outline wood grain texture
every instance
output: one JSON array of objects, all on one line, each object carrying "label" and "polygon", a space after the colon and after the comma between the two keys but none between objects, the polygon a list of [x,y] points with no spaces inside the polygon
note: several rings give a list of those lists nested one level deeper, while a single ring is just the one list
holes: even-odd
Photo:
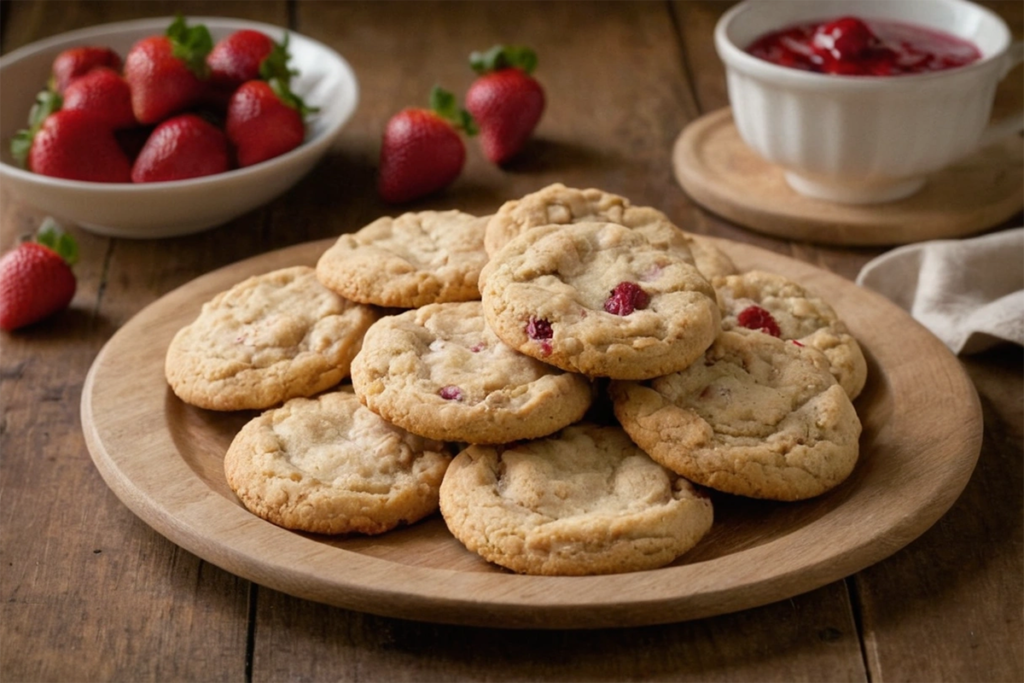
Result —
[{"label": "wood grain texture", "polygon": [[742,271],[757,268],[786,274],[833,304],[871,359],[871,378],[856,407],[864,425],[858,469],[843,485],[826,496],[796,505],[765,504],[727,496],[715,496],[716,524],[696,548],[668,568],[649,572],[576,578],[519,576],[502,572],[468,552],[450,536],[439,518],[375,537],[323,538],[291,533],[254,517],[238,504],[223,478],[223,453],[251,414],[202,411],[183,404],[167,389],[162,360],[173,333],[196,317],[203,303],[247,277],[292,265],[314,263],[333,241],[321,240],[262,255],[208,274],[166,295],[123,326],[98,356],[87,378],[82,401],[83,429],[93,460],[110,487],[136,514],[174,542],[233,573],[299,597],[381,615],[447,623],[515,628],[592,628],[663,623],[730,612],[784,599],[845,577],[891,554],[930,527],[953,503],[972,473],[981,443],[981,413],[974,391],[957,361],[939,341],[894,305],[829,273],[744,244],[720,242]]}]

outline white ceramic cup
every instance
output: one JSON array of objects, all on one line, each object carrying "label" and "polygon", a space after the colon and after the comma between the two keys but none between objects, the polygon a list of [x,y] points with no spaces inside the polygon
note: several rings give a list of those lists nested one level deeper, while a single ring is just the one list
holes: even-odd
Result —
[{"label": "white ceramic cup", "polygon": [[[730,104],[739,135],[747,145],[770,162],[782,168],[790,186],[803,195],[835,202],[860,204],[892,201],[912,195],[926,183],[926,176],[1003,137],[1024,131],[1024,113],[994,124],[989,122],[998,83],[1024,58],[1024,43],[1014,43],[1007,25],[994,13],[966,0],[745,0],[725,13],[715,28],[715,46],[726,68]],[[977,62],[949,70],[902,76],[842,76],[814,73],[777,65],[748,54],[744,49],[763,34],[795,24],[833,19],[842,16],[903,22],[945,32],[972,42],[983,55]]]}]

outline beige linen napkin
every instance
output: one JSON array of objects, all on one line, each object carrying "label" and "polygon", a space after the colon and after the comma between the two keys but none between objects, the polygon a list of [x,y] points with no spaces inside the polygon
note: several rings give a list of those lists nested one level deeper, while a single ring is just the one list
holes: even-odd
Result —
[{"label": "beige linen napkin", "polygon": [[864,266],[857,278],[857,284],[881,293],[903,308],[941,339],[954,353],[966,355],[982,351],[1004,341],[1024,345],[1024,227],[968,239],[931,241],[899,247],[876,258]]}]

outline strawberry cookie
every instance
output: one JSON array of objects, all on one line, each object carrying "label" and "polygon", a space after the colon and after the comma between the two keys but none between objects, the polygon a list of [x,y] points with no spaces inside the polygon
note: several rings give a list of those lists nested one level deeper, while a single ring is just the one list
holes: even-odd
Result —
[{"label": "strawberry cookie", "polygon": [[711,280],[723,311],[723,329],[733,329],[740,327],[759,330],[767,334],[817,349],[829,359],[832,373],[852,400],[863,390],[867,375],[867,364],[860,346],[831,306],[822,299],[812,295],[802,286],[780,275],[757,270]]},{"label": "strawberry cookie", "polygon": [[492,256],[511,239],[532,228],[555,224],[561,225],[591,221],[615,223],[640,231],[652,244],[667,250],[677,251],[692,261],[707,278],[739,272],[729,257],[710,241],[679,229],[664,213],[651,207],[635,206],[627,198],[597,189],[577,189],[556,183],[518,199],[509,201],[502,205],[486,225],[485,247]]},{"label": "strawberry cookie", "polygon": [[331,388],[348,376],[350,363],[359,350],[364,333],[379,315],[376,309],[344,299],[321,285],[311,267],[295,266],[248,278],[204,304],[197,319],[177,332],[169,346],[165,362],[165,375],[174,393],[186,403],[212,410],[267,409],[294,397],[309,396]]},{"label": "strawberry cookie", "polygon": [[393,308],[414,308],[431,303],[479,300],[478,278],[487,258],[483,248],[484,226],[488,220],[455,210],[405,213],[395,218],[382,217],[353,234],[342,235],[321,257],[316,268],[317,276],[326,287],[353,301]]},{"label": "strawberry cookie", "polygon": [[590,382],[580,375],[565,372],[516,352],[501,341],[485,324],[480,302],[434,304],[381,319],[367,331],[363,346],[352,365],[352,384],[361,401],[379,415],[411,432],[432,438],[469,443],[502,443],[547,435],[583,417],[593,398]]},{"label": "strawberry cookie", "polygon": [[533,228],[507,243],[484,267],[480,280],[483,309],[489,325],[504,342],[518,351],[571,372],[616,379],[646,379],[681,370],[701,356],[720,330],[720,314],[713,288],[686,256],[649,242],[642,232],[614,223],[586,222]]},{"label": "strawberry cookie", "polygon": [[223,460],[227,482],[243,504],[256,515],[285,528],[321,534],[363,533],[380,534],[403,524],[411,524],[437,511],[439,486],[452,457],[443,443],[414,436],[384,421],[361,405],[349,386],[311,399],[294,398],[280,407],[266,411],[246,424],[234,438]]},{"label": "strawberry cookie", "polygon": [[851,473],[858,458],[861,424],[850,399],[832,376],[827,358],[820,351],[743,328],[722,332],[703,357],[685,370],[645,382],[612,382],[609,388],[616,416],[628,435],[656,461],[696,483],[727,493],[756,498],[790,501],[815,497],[838,485]]},{"label": "strawberry cookie", "polygon": [[520,573],[544,575],[588,575],[647,570],[665,566],[696,545],[713,524],[712,502],[688,481],[661,466],[631,442],[619,427],[578,423],[548,438],[504,446],[470,446],[454,458],[440,486],[440,509],[450,531],[465,546],[488,561]]}]

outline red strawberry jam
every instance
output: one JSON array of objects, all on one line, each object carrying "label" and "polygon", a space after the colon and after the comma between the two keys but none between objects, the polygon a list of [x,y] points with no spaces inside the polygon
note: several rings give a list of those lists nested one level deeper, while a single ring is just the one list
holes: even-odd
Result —
[{"label": "red strawberry jam", "polygon": [[746,308],[738,314],[737,319],[739,325],[745,328],[753,330],[757,330],[775,337],[780,337],[781,333],[780,328],[770,312],[756,305],[753,305]]},{"label": "red strawberry jam", "polygon": [[927,73],[959,67],[981,59],[981,52],[972,43],[947,33],[906,23],[881,20],[862,20],[856,17],[844,16],[829,21],[799,24],[766,34],[753,42],[747,49],[750,54],[775,64],[824,74],[867,76],[888,76]]},{"label": "red strawberry jam", "polygon": [[635,311],[645,309],[650,301],[650,296],[637,284],[630,282],[620,282],[611,292],[609,297],[603,305],[606,312],[622,316],[627,316]]}]

